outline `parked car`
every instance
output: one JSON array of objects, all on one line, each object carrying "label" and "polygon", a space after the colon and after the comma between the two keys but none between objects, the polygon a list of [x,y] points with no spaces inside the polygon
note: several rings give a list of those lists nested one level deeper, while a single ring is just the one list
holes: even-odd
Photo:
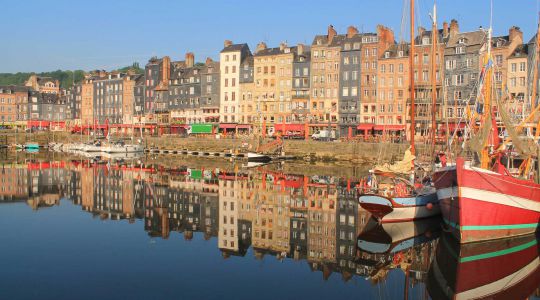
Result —
[{"label": "parked car", "polygon": [[331,141],[336,139],[336,132],[332,130],[333,131],[325,130],[321,130],[312,134],[312,139],[315,140],[320,140]]}]

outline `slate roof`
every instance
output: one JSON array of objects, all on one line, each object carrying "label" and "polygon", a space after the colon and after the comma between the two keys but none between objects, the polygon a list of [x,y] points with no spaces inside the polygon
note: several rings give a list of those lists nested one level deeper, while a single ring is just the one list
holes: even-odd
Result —
[{"label": "slate roof", "polygon": [[527,57],[528,55],[529,44],[522,44],[522,45],[518,45],[516,48],[509,57],[509,59],[514,58]]},{"label": "slate roof", "polygon": [[221,53],[228,52],[233,52],[246,50],[246,48],[249,48],[246,42],[242,44],[233,44],[223,48],[221,52]]}]

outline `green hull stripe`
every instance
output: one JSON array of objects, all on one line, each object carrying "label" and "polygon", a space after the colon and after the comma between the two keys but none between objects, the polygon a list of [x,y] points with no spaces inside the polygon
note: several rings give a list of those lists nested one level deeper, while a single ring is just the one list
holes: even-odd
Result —
[{"label": "green hull stripe", "polygon": [[504,225],[483,225],[485,226],[480,225],[460,226],[443,218],[445,223],[459,230],[491,230],[512,229],[519,229],[534,228],[539,227],[539,223],[522,224]]},{"label": "green hull stripe", "polygon": [[459,262],[469,262],[477,260],[486,259],[495,257],[505,255],[512,253],[521,251],[537,244],[537,240],[533,240],[533,241],[507,249],[476,255],[468,257],[461,258]]}]

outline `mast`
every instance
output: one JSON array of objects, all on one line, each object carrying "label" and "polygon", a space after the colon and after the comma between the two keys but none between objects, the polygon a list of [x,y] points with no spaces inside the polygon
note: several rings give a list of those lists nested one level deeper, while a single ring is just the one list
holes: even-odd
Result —
[{"label": "mast", "polygon": [[[492,23],[493,7],[493,3],[491,0],[491,5],[490,26],[488,30],[487,50],[487,54],[485,58],[484,65],[486,69],[485,77],[484,90],[484,97],[482,122],[486,122],[488,118],[492,117],[491,114],[491,96],[492,88],[491,84],[492,76],[492,66],[490,66],[489,62],[491,59],[491,52],[492,44],[491,46],[492,34]],[[489,156],[489,134],[488,137],[485,137],[484,146],[481,153],[481,168],[487,169],[489,166],[490,157]],[[491,128],[491,130],[497,130],[497,128]]]},{"label": "mast", "polygon": [[409,70],[410,90],[411,108],[410,110],[411,128],[410,132],[411,154],[415,156],[415,125],[416,127],[415,120],[415,93],[414,91],[415,87],[414,82],[414,56],[415,38],[414,33],[415,35],[414,24],[414,0],[410,0],[410,40],[409,63]]},{"label": "mast", "polygon": [[437,129],[436,118],[437,106],[436,73],[436,62],[437,46],[438,40],[437,42],[438,32],[437,27],[436,6],[435,2],[433,7],[432,26],[432,33],[431,66],[431,83],[432,111],[431,109],[432,117],[431,123],[432,132],[431,130],[432,136],[431,135],[432,156],[435,150],[435,142]]}]

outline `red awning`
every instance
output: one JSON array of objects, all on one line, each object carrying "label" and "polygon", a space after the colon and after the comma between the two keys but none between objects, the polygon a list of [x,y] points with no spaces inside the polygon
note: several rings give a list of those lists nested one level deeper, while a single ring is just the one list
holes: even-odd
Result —
[{"label": "red awning", "polygon": [[220,129],[235,129],[237,125],[238,124],[229,124],[221,123],[219,126]]},{"label": "red awning", "polygon": [[372,130],[374,126],[374,124],[370,123],[362,123],[357,126],[358,131],[359,130]]},{"label": "red awning", "polygon": [[29,120],[31,121],[27,121],[27,127],[49,127],[49,122],[47,121],[37,121]]},{"label": "red awning", "polygon": [[304,131],[305,129],[305,124],[302,124],[297,123],[293,124],[275,124],[274,126],[276,131]]},{"label": "red awning", "polygon": [[240,124],[236,125],[236,128],[241,129],[250,129],[251,127],[251,125],[247,124]]},{"label": "red awning", "polygon": [[377,125],[373,128],[376,130],[392,131],[396,131],[405,130],[405,125]]}]

